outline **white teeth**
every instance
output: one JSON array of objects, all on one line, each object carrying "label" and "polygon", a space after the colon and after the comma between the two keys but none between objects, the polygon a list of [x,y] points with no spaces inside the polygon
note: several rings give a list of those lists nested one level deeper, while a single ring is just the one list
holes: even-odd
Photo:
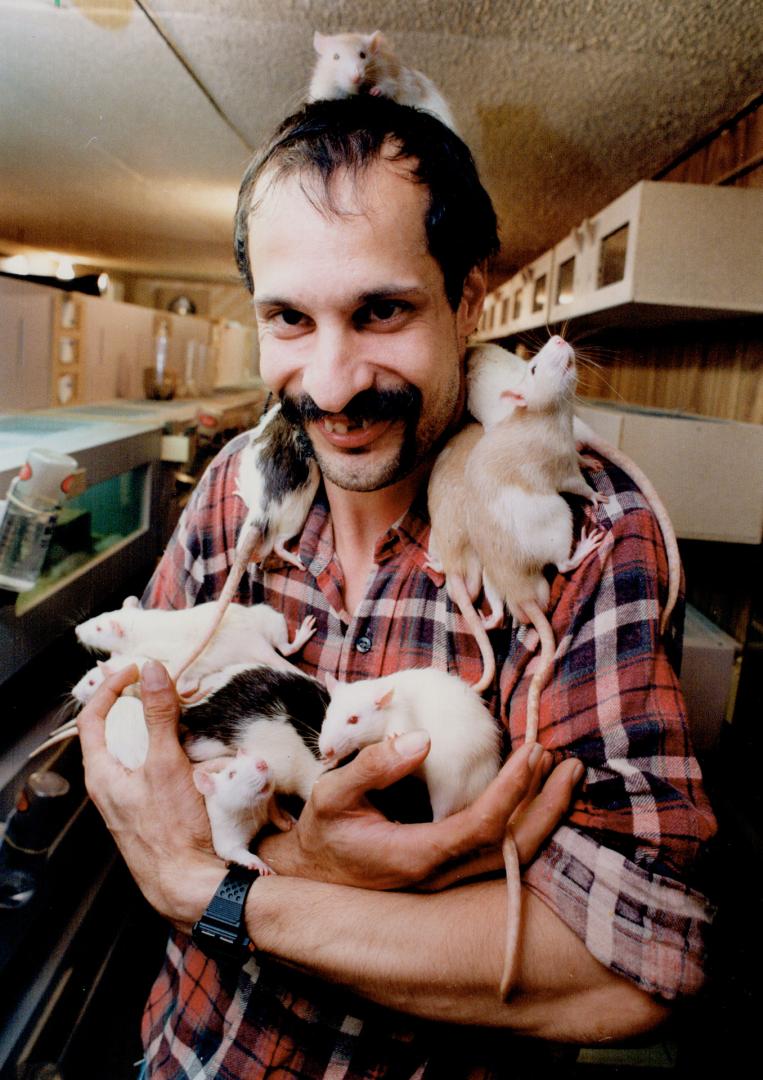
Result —
[{"label": "white teeth", "polygon": [[348,424],[341,422],[334,422],[332,426],[334,432],[342,435],[347,434],[348,430]]},{"label": "white teeth", "polygon": [[370,425],[370,421],[366,419],[364,419],[361,423],[362,430],[367,430]]}]

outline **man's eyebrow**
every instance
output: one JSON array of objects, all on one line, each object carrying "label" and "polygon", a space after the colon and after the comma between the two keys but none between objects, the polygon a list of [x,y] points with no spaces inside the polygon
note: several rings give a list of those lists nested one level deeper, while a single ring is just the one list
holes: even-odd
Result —
[{"label": "man's eyebrow", "polygon": [[[365,304],[396,298],[402,299],[421,294],[423,290],[421,286],[415,285],[405,286],[393,284],[386,284],[353,297],[351,302],[355,304]],[[300,304],[282,296],[255,296],[253,300],[255,307],[268,307],[286,309],[300,309]]]}]

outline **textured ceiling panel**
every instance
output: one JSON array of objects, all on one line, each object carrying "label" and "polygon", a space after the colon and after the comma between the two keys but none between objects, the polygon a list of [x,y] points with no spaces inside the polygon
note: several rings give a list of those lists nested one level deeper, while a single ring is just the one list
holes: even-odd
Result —
[{"label": "textured ceiling panel", "polygon": [[313,65],[312,32],[384,29],[403,61],[430,74],[450,102],[461,132],[471,146],[501,218],[505,273],[536,255],[637,180],[648,176],[751,99],[761,89],[761,7],[758,0],[537,0],[533,2],[389,0],[384,6],[364,0],[140,0],[0,0],[0,183],[0,244],[7,249],[24,242],[172,273],[231,275],[230,224],[237,186],[250,148],[303,99]]}]

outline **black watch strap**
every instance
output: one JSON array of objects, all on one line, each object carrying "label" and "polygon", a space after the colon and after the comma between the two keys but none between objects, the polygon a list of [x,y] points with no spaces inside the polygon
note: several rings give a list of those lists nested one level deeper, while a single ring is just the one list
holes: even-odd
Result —
[{"label": "black watch strap", "polygon": [[244,915],[246,898],[250,888],[259,875],[259,871],[233,865],[220,883],[204,914],[193,926],[192,939],[206,954],[218,960],[225,960],[243,963],[251,953],[251,943],[247,933]]}]

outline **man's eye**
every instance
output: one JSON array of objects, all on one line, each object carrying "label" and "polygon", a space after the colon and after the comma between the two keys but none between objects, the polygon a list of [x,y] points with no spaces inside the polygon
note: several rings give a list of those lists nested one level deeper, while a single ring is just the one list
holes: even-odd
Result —
[{"label": "man's eye", "polygon": [[358,313],[356,317],[357,322],[364,323],[385,322],[390,320],[401,314],[403,307],[403,303],[393,300],[380,300],[367,303]]},{"label": "man's eye", "polygon": [[290,326],[294,326],[299,325],[304,317],[302,313],[294,309],[286,309],[279,312],[277,317],[283,322]]}]

